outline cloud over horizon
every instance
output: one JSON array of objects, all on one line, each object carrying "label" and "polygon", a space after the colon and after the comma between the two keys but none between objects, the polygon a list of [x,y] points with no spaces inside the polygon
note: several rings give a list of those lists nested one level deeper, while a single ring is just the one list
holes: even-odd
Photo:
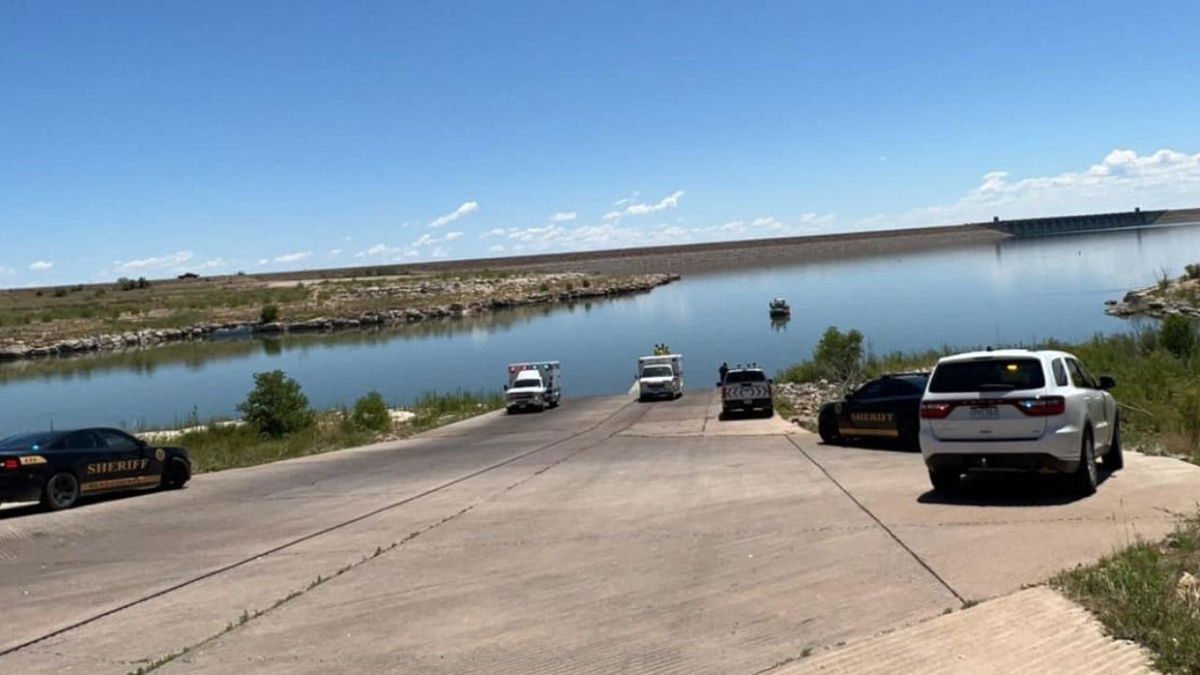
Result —
[{"label": "cloud over horizon", "polygon": [[686,194],[684,190],[678,190],[654,204],[638,203],[631,203],[623,211],[610,211],[603,216],[603,221],[615,222],[626,216],[644,215],[678,207],[680,199]]},{"label": "cloud over horizon", "polygon": [[442,215],[436,218],[427,225],[431,228],[439,228],[444,226],[474,212],[479,209],[479,204],[475,201],[466,201],[452,212],[447,214]]}]

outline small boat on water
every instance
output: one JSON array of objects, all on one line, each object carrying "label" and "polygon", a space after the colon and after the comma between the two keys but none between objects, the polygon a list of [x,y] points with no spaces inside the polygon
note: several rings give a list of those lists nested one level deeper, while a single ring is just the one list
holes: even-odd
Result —
[{"label": "small boat on water", "polygon": [[788,317],[791,313],[790,307],[785,299],[777,297],[770,301],[769,306],[769,312],[771,317]]}]

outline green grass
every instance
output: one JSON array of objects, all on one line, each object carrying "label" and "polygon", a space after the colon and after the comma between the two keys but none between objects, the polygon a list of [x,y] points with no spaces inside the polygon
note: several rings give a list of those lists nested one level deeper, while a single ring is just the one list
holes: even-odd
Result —
[{"label": "green grass", "polygon": [[[1095,337],[1086,341],[1074,344],[1051,340],[1031,345],[1015,345],[1022,347],[1064,350],[1076,354],[1095,376],[1110,375],[1117,381],[1117,387],[1112,392],[1119,404],[1124,438],[1128,446],[1150,453],[1178,456],[1200,465],[1200,354],[1179,358],[1162,346],[1158,329],[1144,329],[1127,333]],[[944,346],[920,352],[894,353],[881,356],[869,355],[863,360],[861,380],[865,381],[882,373],[929,368],[943,355],[971,350],[979,347],[953,348]],[[811,361],[804,361],[781,371],[775,378],[781,382],[811,382],[819,368]]]},{"label": "green grass", "polygon": [[1154,654],[1155,666],[1164,673],[1200,673],[1200,597],[1178,590],[1180,580],[1185,573],[1200,577],[1200,517],[1194,516],[1181,522],[1174,533],[1160,543],[1140,542],[1103,559],[1094,565],[1080,567],[1057,575],[1051,584],[1087,608],[1103,622],[1110,634],[1118,638],[1133,640],[1146,647]]},{"label": "green grass", "polygon": [[459,391],[447,394],[424,394],[409,409],[417,415],[410,423],[400,425],[390,432],[377,432],[356,427],[343,409],[320,412],[313,427],[275,439],[262,436],[250,426],[223,426],[213,421],[202,429],[184,434],[178,439],[164,442],[185,447],[188,451],[195,473],[215,471],[264,464],[280,460],[317,454],[368,444],[391,438],[417,433],[503,407],[503,396]]}]

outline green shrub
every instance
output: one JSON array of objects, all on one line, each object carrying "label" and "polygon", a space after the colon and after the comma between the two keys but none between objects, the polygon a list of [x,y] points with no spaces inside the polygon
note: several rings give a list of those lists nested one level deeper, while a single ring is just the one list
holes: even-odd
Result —
[{"label": "green shrub", "polygon": [[833,381],[846,381],[851,379],[861,371],[863,352],[863,335],[857,330],[853,329],[843,334],[835,327],[829,327],[824,334],[813,352],[813,360],[819,373],[826,379]]},{"label": "green shrub", "polygon": [[378,392],[373,391],[356,400],[351,418],[352,422],[359,428],[383,433],[392,430],[392,419],[388,408],[383,398]]},{"label": "green shrub", "polygon": [[566,292],[570,292],[574,290],[574,284],[571,282],[567,282],[565,286]]},{"label": "green shrub", "polygon": [[590,279],[584,278],[581,283],[582,287],[585,288],[590,288],[591,284],[591,280]]},{"label": "green shrub", "polygon": [[276,438],[310,427],[314,424],[316,414],[310,409],[308,399],[302,392],[299,384],[279,370],[254,374],[255,386],[245,401],[237,406],[247,423],[261,434]]},{"label": "green shrub", "polygon": [[543,282],[539,284],[539,289],[541,292],[545,292],[549,291],[549,285],[545,282]]},{"label": "green shrub", "polygon": [[1196,329],[1191,320],[1186,317],[1178,315],[1170,315],[1163,321],[1161,329],[1161,345],[1178,358],[1186,358],[1192,355],[1197,340]]},{"label": "green shrub", "polygon": [[260,311],[260,323],[273,323],[279,320],[280,314],[280,310],[278,306],[273,304],[267,304],[262,307]]},{"label": "green shrub", "polygon": [[1185,274],[1188,279],[1200,279],[1200,263],[1194,263],[1185,265]]}]

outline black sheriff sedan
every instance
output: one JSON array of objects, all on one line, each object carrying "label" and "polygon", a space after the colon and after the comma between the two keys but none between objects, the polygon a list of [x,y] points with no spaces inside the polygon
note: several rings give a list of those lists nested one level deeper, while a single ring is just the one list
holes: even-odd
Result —
[{"label": "black sheriff sedan", "polygon": [[40,501],[49,510],[70,508],[82,496],[122,490],[182,487],[191,478],[191,464],[184,448],[155,447],[120,430],[107,428],[92,428],[23,434],[0,439],[0,502]]},{"label": "black sheriff sedan", "polygon": [[915,449],[919,448],[919,407],[929,378],[929,373],[898,373],[886,375],[868,382],[849,394],[842,401],[827,403],[821,408],[818,419],[818,433],[826,444],[835,444],[854,439],[892,439],[907,448]]}]

